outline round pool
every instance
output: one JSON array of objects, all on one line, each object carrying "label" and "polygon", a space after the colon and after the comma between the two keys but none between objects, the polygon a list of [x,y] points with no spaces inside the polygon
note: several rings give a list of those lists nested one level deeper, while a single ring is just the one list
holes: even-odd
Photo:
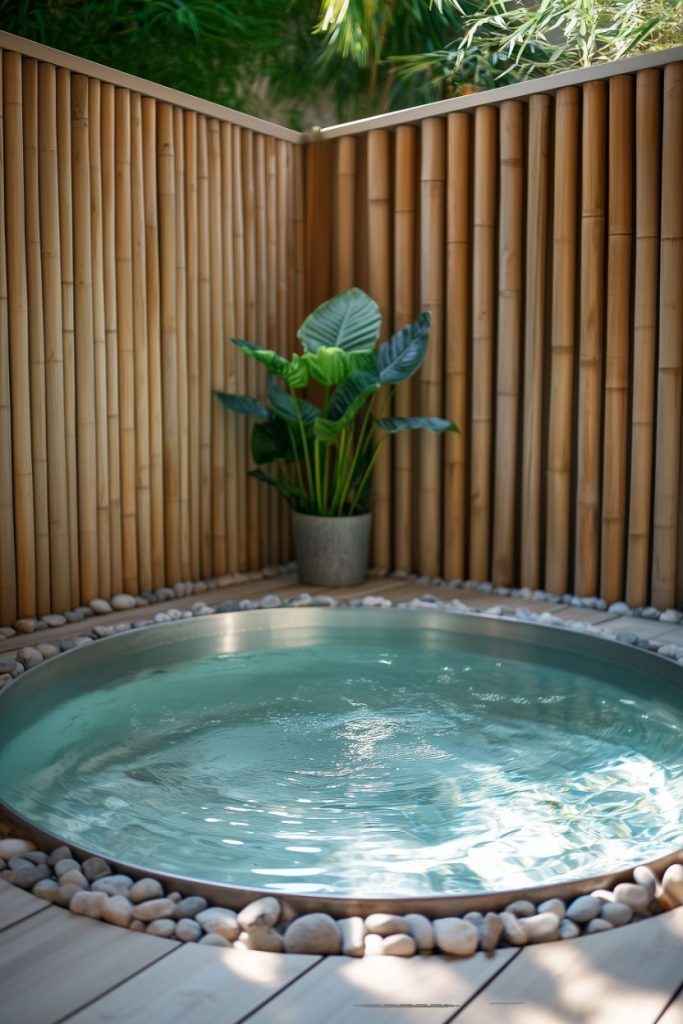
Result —
[{"label": "round pool", "polygon": [[257,889],[308,897],[437,897],[521,889],[609,875],[622,868],[663,857],[681,846],[683,691],[680,666],[632,648],[543,626],[476,617],[401,610],[290,609],[221,615],[133,631],[54,659],[5,689],[0,697],[0,796],[12,815],[85,851],[161,873],[247,890]]}]

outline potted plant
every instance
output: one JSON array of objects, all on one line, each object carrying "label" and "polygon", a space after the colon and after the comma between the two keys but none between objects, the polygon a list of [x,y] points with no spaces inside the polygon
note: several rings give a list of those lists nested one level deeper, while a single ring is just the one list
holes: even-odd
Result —
[{"label": "potted plant", "polygon": [[[429,339],[430,314],[425,312],[377,348],[382,315],[374,299],[355,287],[327,300],[306,318],[296,334],[304,351],[289,358],[236,338],[230,340],[248,356],[264,363],[268,370],[267,404],[248,396],[214,392],[226,408],[255,419],[251,440],[252,458],[257,467],[249,475],[275,487],[292,508],[299,581],[328,586],[352,585],[363,580],[367,571],[371,522],[370,501],[372,470],[388,434],[422,428],[437,432],[458,430],[450,420],[432,417],[386,418],[394,386],[415,374],[425,358]],[[323,386],[323,398],[320,408],[303,395],[312,380]],[[268,465],[275,467],[268,474],[262,467]]]}]

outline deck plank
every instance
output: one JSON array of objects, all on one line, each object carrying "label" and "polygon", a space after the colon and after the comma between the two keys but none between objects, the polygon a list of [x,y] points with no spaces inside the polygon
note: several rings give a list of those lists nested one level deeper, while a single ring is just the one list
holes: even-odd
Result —
[{"label": "deck plank", "polygon": [[496,1024],[653,1024],[683,980],[683,907],[669,913],[615,930],[568,941],[529,947],[455,1018],[456,1024],[484,1024],[495,1019]]},{"label": "deck plank", "polygon": [[17,887],[8,883],[4,879],[0,879],[0,931],[14,925],[24,919],[48,909],[49,905],[46,901],[41,900]]},{"label": "deck plank", "polygon": [[360,959],[335,956],[327,957],[312,971],[305,975],[247,1019],[249,1024],[394,1024],[443,1024],[450,1020],[458,1006],[464,1003],[517,955],[517,950],[499,950],[493,955],[478,954],[467,960],[455,961],[449,958],[420,956],[407,960],[390,957],[371,957]]},{"label": "deck plank", "polygon": [[681,988],[677,995],[667,1007],[662,1015],[657,1020],[656,1024],[683,1024],[683,988]]},{"label": "deck plank", "polygon": [[156,962],[131,979],[69,1018],[69,1024],[105,1024],[119,1020],[127,1024],[147,1024],[158,1021],[170,1024],[234,1024],[259,1006],[316,964],[320,958],[313,956],[292,956],[194,945],[185,945],[171,956]]},{"label": "deck plank", "polygon": [[3,934],[0,951],[0,1015],[7,1024],[54,1024],[157,960],[173,952],[178,943],[130,931],[74,915],[65,910],[52,907],[15,925]]},{"label": "deck plank", "polygon": [[670,624],[659,622],[661,621],[629,616],[621,616],[614,619],[605,625],[606,630],[615,634],[620,633],[631,633],[640,638],[652,638],[659,637],[671,631]]}]

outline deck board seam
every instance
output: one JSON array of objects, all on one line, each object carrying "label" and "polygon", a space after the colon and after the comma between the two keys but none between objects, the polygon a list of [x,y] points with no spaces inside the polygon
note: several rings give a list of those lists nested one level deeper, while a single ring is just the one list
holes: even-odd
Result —
[{"label": "deck board seam", "polygon": [[30,918],[42,913],[50,906],[46,903],[44,907],[39,907],[30,911],[23,916],[13,921],[9,924],[0,926],[0,934],[4,933],[20,924],[22,924]]},{"label": "deck board seam", "polygon": [[519,948],[516,953],[503,963],[496,972],[489,976],[484,983],[467,998],[443,1024],[451,1024],[467,1007],[471,1003],[484,992],[492,983],[496,979],[514,962],[518,960],[523,953],[523,949]]},{"label": "deck board seam", "polygon": [[323,962],[325,957],[320,955],[316,961],[277,990],[277,992],[272,993],[256,1006],[251,1009],[248,1013],[231,1023],[233,1024],[243,1024],[270,1003],[281,995],[293,985],[309,974]]}]

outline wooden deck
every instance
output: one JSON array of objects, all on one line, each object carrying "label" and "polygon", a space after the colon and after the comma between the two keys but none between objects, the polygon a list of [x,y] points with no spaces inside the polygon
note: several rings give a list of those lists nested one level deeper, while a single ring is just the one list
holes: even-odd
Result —
[{"label": "wooden deck", "polygon": [[[278,955],[182,944],[77,917],[0,881],[0,1021],[4,1024],[102,1024],[119,1021],[129,1024],[320,1024],[521,1024],[683,1024],[683,908],[611,932],[517,950],[506,949],[461,960],[434,955],[406,960],[388,957],[351,958]],[[456,596],[475,608],[524,606],[606,626],[614,634],[626,630],[683,644],[683,628],[564,606],[426,586],[395,579],[372,579],[357,587],[334,593],[340,599],[378,593],[399,602],[429,592],[444,598]],[[98,624],[141,618],[168,607],[188,607],[201,598],[209,602],[275,593],[284,599],[302,591],[322,592],[323,588],[302,587],[291,576],[246,581],[227,588],[127,612],[97,617]],[[0,652],[89,631],[95,619],[13,639],[0,643]]]}]

